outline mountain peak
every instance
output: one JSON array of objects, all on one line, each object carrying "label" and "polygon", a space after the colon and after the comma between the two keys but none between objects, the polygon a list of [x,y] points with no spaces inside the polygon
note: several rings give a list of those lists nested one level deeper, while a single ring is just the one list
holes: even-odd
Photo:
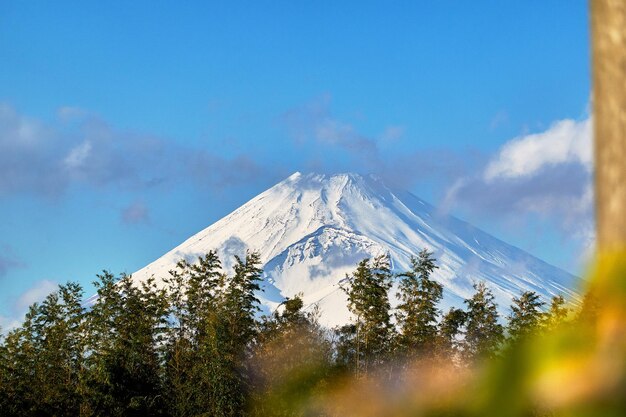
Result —
[{"label": "mountain peak", "polygon": [[306,304],[319,303],[322,310],[321,322],[328,325],[344,324],[349,316],[340,282],[364,258],[388,253],[395,271],[404,271],[410,268],[410,258],[422,249],[433,251],[439,266],[434,277],[444,285],[444,307],[455,306],[462,307],[463,299],[471,295],[473,282],[484,281],[490,286],[502,308],[508,306],[512,297],[526,290],[536,291],[545,298],[562,293],[567,296],[575,296],[577,278],[489,235],[474,227],[451,216],[436,216],[433,207],[409,193],[391,191],[378,177],[353,173],[324,174],[296,172],[189,239],[149,265],[132,275],[138,282],[152,275],[159,281],[182,257],[191,261],[210,250],[217,250],[226,268],[231,268],[233,255],[244,255],[247,250],[260,251],[264,269],[264,292],[258,296],[269,311],[286,298],[302,292]]},{"label": "mountain peak", "polygon": [[326,196],[344,194],[350,192],[354,192],[374,198],[388,194],[391,192],[379,177],[371,174],[362,174],[351,172],[334,173],[332,174],[311,172],[305,174],[296,172],[269,190],[278,189],[287,189],[297,192],[301,192],[318,190]]},{"label": "mountain peak", "polygon": [[364,175],[352,172],[332,173],[334,174],[311,172],[304,174],[298,171],[286,178],[285,181],[294,182],[312,183],[349,182],[358,182],[366,180],[368,178],[373,177],[370,175]]}]

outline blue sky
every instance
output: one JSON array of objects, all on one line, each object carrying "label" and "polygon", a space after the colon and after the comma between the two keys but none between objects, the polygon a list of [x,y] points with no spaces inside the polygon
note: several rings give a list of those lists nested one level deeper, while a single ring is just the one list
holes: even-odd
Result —
[{"label": "blue sky", "polygon": [[0,242],[0,325],[8,326],[26,306],[59,283],[74,279],[88,286],[100,269],[131,273],[294,171],[372,171],[490,232],[554,264],[577,273],[592,236],[590,188],[590,83],[587,5],[585,1],[465,2],[441,1],[381,2],[147,2],[37,2],[8,0],[0,4]]}]

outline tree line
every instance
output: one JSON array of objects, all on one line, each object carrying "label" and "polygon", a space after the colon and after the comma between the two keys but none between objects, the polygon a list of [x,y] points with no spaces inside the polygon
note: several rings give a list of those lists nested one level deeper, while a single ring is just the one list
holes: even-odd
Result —
[{"label": "tree line", "polygon": [[[531,334],[548,330],[576,317],[566,306],[563,296],[554,296],[547,307],[535,292],[524,292],[515,298],[505,322],[500,318],[493,293],[483,282],[475,283],[473,296],[465,300],[465,309],[439,310],[444,287],[432,278],[437,263],[430,252],[424,250],[412,258],[411,270],[393,275],[387,256],[362,260],[343,286],[353,318],[349,324],[329,330],[318,324],[319,310],[306,310],[300,295],[286,300],[271,315],[261,316],[258,295],[262,273],[259,253],[248,253],[245,258],[236,257],[232,274],[225,273],[217,253],[212,251],[193,262],[180,261],[164,280],[166,286],[157,286],[154,277],[138,284],[128,274],[117,277],[106,271],[96,277],[97,298],[91,307],[83,304],[83,290],[78,283],[67,283],[28,310],[22,325],[8,333],[0,344],[0,416],[249,416],[301,415],[301,405],[346,376],[359,378],[384,373],[389,378],[410,361],[452,361],[457,367],[467,367],[484,358],[491,358]],[[391,308],[390,291],[396,279],[398,306]]]}]

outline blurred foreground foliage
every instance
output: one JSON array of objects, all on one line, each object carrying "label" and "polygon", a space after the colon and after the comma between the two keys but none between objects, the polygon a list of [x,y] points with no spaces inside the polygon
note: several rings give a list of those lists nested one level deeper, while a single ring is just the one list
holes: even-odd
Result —
[{"label": "blurred foreground foliage", "polygon": [[[493,416],[506,417],[539,416],[570,416],[575,417],[626,416],[626,251],[600,255],[592,271],[582,307],[575,312],[575,320],[561,320],[554,324],[555,314],[544,331],[527,332],[514,342],[506,345],[497,357],[483,360],[468,368],[460,368],[444,361],[414,361],[401,373],[395,375],[395,383],[383,382],[384,378],[375,375],[370,378],[353,379],[331,390],[322,402],[325,415],[380,416]],[[560,299],[552,303],[550,310],[562,318],[564,305]]]},{"label": "blurred foreground foliage", "polygon": [[[437,266],[432,254],[424,250],[415,256],[410,271],[393,276],[387,257],[363,260],[343,284],[353,319],[348,325],[328,330],[317,323],[318,312],[315,306],[305,306],[300,295],[285,300],[271,315],[260,317],[258,295],[262,275],[258,253],[249,253],[245,259],[236,258],[233,273],[226,274],[216,253],[210,252],[193,264],[182,260],[159,287],[153,279],[139,284],[126,275],[118,279],[106,272],[98,278],[98,298],[87,308],[82,303],[82,289],[74,283],[63,285],[40,304],[32,305],[22,326],[7,333],[0,346],[0,416],[476,416],[626,416],[626,253],[604,254],[597,259],[581,306],[568,305],[561,295],[543,301],[534,292],[524,292],[514,299],[504,327],[491,292],[486,283],[476,283],[474,294],[465,301],[465,309],[439,310],[443,287],[430,277]],[[394,279],[398,280],[398,307],[392,309],[389,294]]]}]

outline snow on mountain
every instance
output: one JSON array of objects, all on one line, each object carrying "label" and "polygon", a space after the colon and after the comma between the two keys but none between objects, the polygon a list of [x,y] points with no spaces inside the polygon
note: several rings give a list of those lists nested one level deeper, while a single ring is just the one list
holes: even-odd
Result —
[{"label": "snow on mountain", "polygon": [[217,250],[227,268],[232,266],[233,254],[244,255],[246,250],[259,250],[264,267],[264,292],[258,296],[268,311],[272,310],[285,298],[302,292],[306,306],[318,304],[322,313],[320,321],[329,326],[346,323],[349,318],[345,296],[340,286],[346,275],[354,270],[357,263],[365,258],[389,253],[394,271],[408,270],[411,256],[426,248],[434,252],[438,266],[434,278],[444,285],[444,310],[451,306],[462,307],[462,300],[472,294],[474,282],[485,281],[494,292],[502,312],[506,313],[511,298],[526,290],[536,291],[547,300],[553,295],[562,294],[567,297],[575,297],[580,283],[578,278],[451,216],[440,215],[435,208],[408,192],[392,190],[376,177],[353,174],[324,175],[295,173],[132,275],[134,280],[140,281],[152,275],[159,281],[182,258],[192,260],[212,249]]}]

